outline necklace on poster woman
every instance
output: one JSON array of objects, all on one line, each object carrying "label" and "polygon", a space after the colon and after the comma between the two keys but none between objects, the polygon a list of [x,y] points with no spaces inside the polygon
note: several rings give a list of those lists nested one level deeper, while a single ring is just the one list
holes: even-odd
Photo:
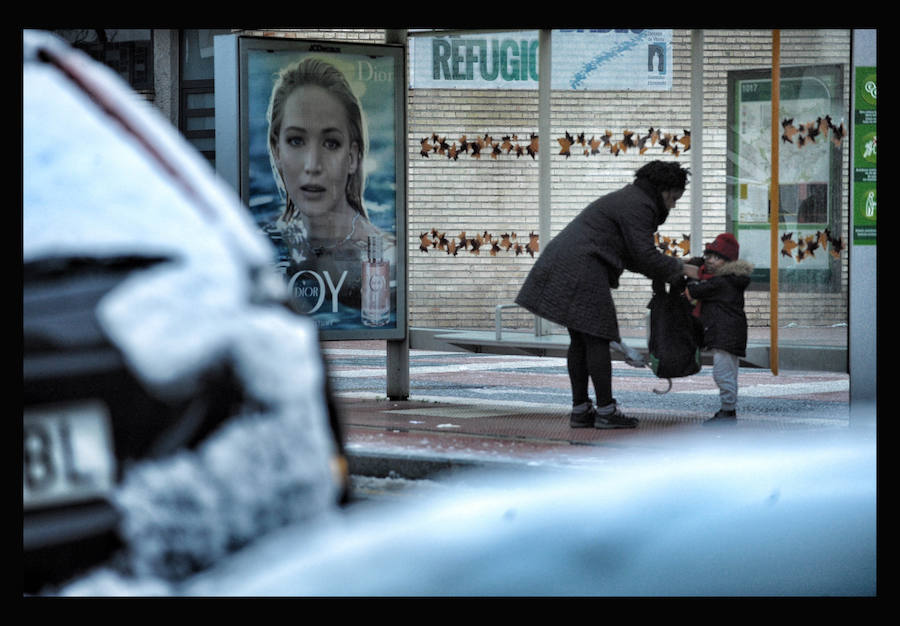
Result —
[{"label": "necklace on poster woman", "polygon": [[357,221],[361,214],[356,212],[351,223],[351,228],[349,233],[343,239],[336,243],[328,246],[313,246],[312,250],[315,255],[319,257],[328,252],[338,249],[351,239],[354,235],[356,230]]}]

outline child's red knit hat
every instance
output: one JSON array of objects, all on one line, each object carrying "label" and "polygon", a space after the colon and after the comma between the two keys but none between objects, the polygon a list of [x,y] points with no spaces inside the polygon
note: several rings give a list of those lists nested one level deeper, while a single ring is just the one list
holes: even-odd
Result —
[{"label": "child's red knit hat", "polygon": [[705,250],[718,254],[730,261],[734,261],[738,259],[739,255],[739,244],[735,237],[729,233],[724,233],[717,236],[714,241],[706,245]]}]

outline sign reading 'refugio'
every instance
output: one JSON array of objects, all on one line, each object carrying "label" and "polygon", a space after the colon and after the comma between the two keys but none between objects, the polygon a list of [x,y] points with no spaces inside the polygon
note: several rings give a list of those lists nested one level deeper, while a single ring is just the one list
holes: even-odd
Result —
[{"label": "sign reading 'refugio'", "polygon": [[[579,30],[570,29],[552,31],[552,88],[558,90],[631,90],[662,91],[671,89],[672,33],[671,29],[607,29]],[[508,33],[412,37],[410,45],[410,87],[415,88],[486,89],[537,89],[539,80],[539,38],[536,30]]]}]

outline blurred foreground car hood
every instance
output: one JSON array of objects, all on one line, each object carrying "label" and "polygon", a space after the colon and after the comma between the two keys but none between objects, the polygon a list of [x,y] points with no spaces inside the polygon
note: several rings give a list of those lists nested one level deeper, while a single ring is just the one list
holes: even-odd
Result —
[{"label": "blurred foreground car hood", "polygon": [[876,594],[876,482],[875,433],[838,429],[825,433],[693,434],[649,440],[629,458],[571,469],[518,468],[507,475],[483,472],[461,476],[455,487],[397,505],[364,507],[303,528],[287,528],[167,593],[206,596],[871,596]]},{"label": "blurred foreground car hood", "polygon": [[[171,259],[127,281],[101,303],[98,314],[108,335],[125,353],[139,376],[156,389],[185,392],[185,377],[222,349],[230,324],[224,323],[249,302],[282,299],[284,288],[270,269],[273,251],[231,189],[215,177],[212,169],[153,107],[127,88],[113,72],[47,33],[28,31],[24,37],[23,98],[23,261],[27,263],[46,258],[96,258],[143,255]],[[162,352],[168,356],[164,361],[155,357]]]}]

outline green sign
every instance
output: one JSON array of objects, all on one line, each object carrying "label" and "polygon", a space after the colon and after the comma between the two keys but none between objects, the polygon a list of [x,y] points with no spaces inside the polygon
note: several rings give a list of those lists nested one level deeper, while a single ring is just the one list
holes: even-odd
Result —
[{"label": "green sign", "polygon": [[853,145],[854,155],[853,236],[854,244],[873,245],[877,243],[877,86],[876,67],[856,67]]}]

